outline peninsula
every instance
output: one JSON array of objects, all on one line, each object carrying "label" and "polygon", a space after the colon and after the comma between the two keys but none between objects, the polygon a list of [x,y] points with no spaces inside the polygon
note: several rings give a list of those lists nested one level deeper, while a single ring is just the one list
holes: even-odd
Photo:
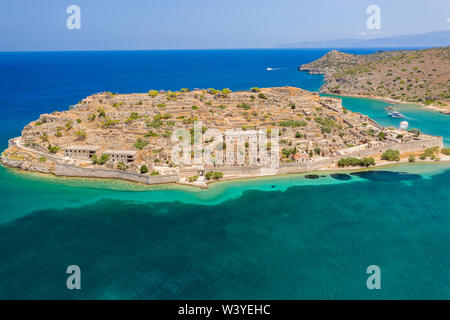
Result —
[{"label": "peninsula", "polygon": [[384,99],[393,102],[408,102],[420,104],[443,113],[450,113],[450,47],[443,47],[420,50],[381,51],[372,54],[362,55],[349,54],[334,50],[317,60],[299,67],[299,71],[308,71],[312,74],[323,74],[325,82],[319,91],[328,94],[371,97]]},{"label": "peninsula", "polygon": [[[385,129],[367,116],[344,109],[339,98],[326,97],[294,87],[276,87],[234,92],[228,89],[183,89],[177,92],[151,90],[147,93],[117,94],[106,92],[95,94],[84,99],[66,111],[43,114],[24,128],[20,137],[10,139],[9,146],[1,155],[1,162],[7,166],[19,169],[54,174],[58,176],[105,178],[121,179],[149,184],[168,183],[181,183],[204,187],[212,180],[307,172],[326,169],[330,170],[345,166],[368,167],[383,158],[390,160],[399,160],[399,154],[412,154],[426,150],[426,156],[435,159],[443,146],[442,137],[435,137],[423,134],[418,130],[402,130],[391,127]],[[226,136],[218,150],[227,150],[226,157],[240,152],[236,145],[242,143],[243,153],[251,149],[252,142],[262,138],[257,134],[263,131],[269,139],[263,148],[258,147],[259,154],[272,152],[277,146],[277,166],[269,168],[263,164],[259,156],[244,155],[245,163],[229,162],[225,164],[207,162],[203,160],[179,164],[173,160],[173,150],[179,139],[174,139],[174,131],[183,130],[189,133],[189,144],[195,140],[193,126],[198,120],[202,123],[200,140],[205,148],[215,143],[214,139],[203,134],[210,129],[225,133],[235,129],[241,136]],[[195,155],[193,150],[188,156],[190,161]],[[385,153],[395,156],[390,158]]]}]

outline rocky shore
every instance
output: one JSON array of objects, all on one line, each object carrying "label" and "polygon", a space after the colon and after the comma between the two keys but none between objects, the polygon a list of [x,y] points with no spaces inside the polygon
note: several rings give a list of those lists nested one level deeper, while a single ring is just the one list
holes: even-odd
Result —
[{"label": "rocky shore", "polygon": [[[402,130],[391,127],[385,129],[367,116],[347,110],[341,106],[341,99],[324,97],[298,88],[283,87],[279,88],[253,88],[249,91],[232,92],[228,89],[183,90],[178,92],[167,92],[151,90],[145,94],[117,94],[106,92],[87,97],[66,111],[44,114],[24,128],[21,136],[10,140],[8,148],[1,154],[0,160],[6,166],[22,170],[54,174],[58,176],[120,179],[147,184],[178,183],[204,187],[216,180],[307,172],[328,168],[335,168],[340,158],[351,157],[364,158],[378,156],[390,148],[406,153],[434,147],[442,149],[442,138],[425,135],[416,130]],[[173,151],[185,138],[188,144],[187,162],[177,163],[173,157],[179,153]],[[191,149],[194,141],[201,142],[200,159],[193,158],[197,149]],[[269,165],[262,160],[266,158],[276,159],[276,165]],[[193,125],[200,121],[201,125],[197,132]],[[220,157],[231,161],[216,162]],[[183,131],[185,136],[176,134]]]},{"label": "rocky shore", "polygon": [[450,79],[450,47],[419,50],[406,50],[381,52],[365,55],[354,55],[334,50],[317,60],[299,67],[299,71],[308,71],[312,74],[323,74],[325,83],[320,89],[322,93],[346,96],[366,97],[385,100],[394,103],[415,103],[427,108],[446,114],[450,114],[450,89],[449,85]]}]

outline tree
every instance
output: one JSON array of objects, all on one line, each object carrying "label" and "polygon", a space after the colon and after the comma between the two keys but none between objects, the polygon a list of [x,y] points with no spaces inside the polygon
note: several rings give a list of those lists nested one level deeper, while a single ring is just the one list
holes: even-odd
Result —
[{"label": "tree", "polygon": [[395,161],[399,161],[400,159],[400,152],[397,150],[388,149],[382,154],[381,158],[382,160]]},{"label": "tree", "polygon": [[266,95],[263,93],[259,93],[258,96],[258,98],[266,100],[268,99]]},{"label": "tree", "polygon": [[338,162],[338,166],[340,167],[353,166],[351,167],[359,166],[364,167],[368,167],[372,165],[376,165],[373,157],[365,158],[359,159],[361,158],[350,157],[346,157],[348,158],[341,158]]},{"label": "tree", "polygon": [[217,180],[223,177],[223,173],[218,171],[210,171],[205,174],[205,178],[208,180],[215,179],[213,180]]},{"label": "tree", "polygon": [[109,156],[105,154],[102,154],[100,158],[96,157],[98,156],[94,154],[91,158],[91,159],[95,165],[96,164],[102,165],[104,164],[109,160]]},{"label": "tree", "polygon": [[446,155],[450,155],[450,148],[443,148],[441,151],[442,154]]},{"label": "tree", "polygon": [[158,91],[156,90],[149,90],[148,92],[149,96],[154,97],[156,97],[158,95]]},{"label": "tree", "polygon": [[144,174],[148,172],[148,169],[146,165],[142,165],[140,168],[140,173],[143,174]]},{"label": "tree", "polygon": [[49,144],[48,147],[48,151],[51,153],[56,153],[58,152],[60,148],[57,146],[53,146]]},{"label": "tree", "polygon": [[384,141],[385,139],[385,133],[381,131],[380,131],[378,135],[379,142],[380,141]]},{"label": "tree", "polygon": [[141,150],[146,146],[148,145],[148,142],[140,138],[138,139],[137,139],[134,145],[134,147],[140,150]]},{"label": "tree", "polygon": [[121,161],[121,163],[120,161],[117,165],[117,168],[121,170],[125,170],[129,168],[128,167],[125,163]]}]

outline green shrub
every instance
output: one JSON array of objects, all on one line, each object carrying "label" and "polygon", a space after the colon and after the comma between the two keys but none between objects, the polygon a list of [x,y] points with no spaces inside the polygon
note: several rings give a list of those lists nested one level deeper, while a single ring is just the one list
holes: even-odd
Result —
[{"label": "green shrub", "polygon": [[140,118],[139,114],[136,112],[132,112],[128,118],[127,118],[125,122],[127,122],[127,123],[138,119]]},{"label": "green shrub", "polygon": [[98,156],[94,154],[91,158],[91,159],[95,165],[96,164],[102,165],[104,164],[109,160],[109,156],[105,154],[102,154],[100,158],[96,157]]},{"label": "green shrub", "polygon": [[408,161],[412,163],[416,161],[415,156],[414,155],[410,155],[408,159]]},{"label": "green shrub", "polygon": [[374,157],[364,158],[346,157],[348,158],[341,158],[338,162],[338,166],[341,167],[345,167],[349,166],[354,167],[358,166],[363,167],[368,167],[375,164]]},{"label": "green shrub", "polygon": [[256,87],[252,87],[250,90],[253,92],[259,92],[262,90],[260,88]]},{"label": "green shrub", "polygon": [[117,164],[117,168],[121,170],[125,170],[129,168],[128,167],[124,162],[120,162]]},{"label": "green shrub", "polygon": [[105,117],[106,115],[106,114],[103,108],[98,108],[97,110],[99,118],[100,117]]},{"label": "green shrub", "polygon": [[140,168],[140,173],[143,174],[144,174],[148,172],[148,169],[146,165],[142,165]]},{"label": "green shrub", "polygon": [[158,95],[158,91],[156,90],[149,90],[148,92],[149,96],[154,97],[156,97]]},{"label": "green shrub", "polygon": [[136,148],[140,150],[141,150],[146,146],[148,145],[148,142],[144,140],[143,140],[140,138],[138,138],[135,143],[134,146]]},{"label": "green shrub", "polygon": [[436,158],[435,154],[439,149],[439,147],[435,146],[437,147],[433,147],[425,149],[425,151],[421,154],[419,158],[422,160],[424,160],[429,157],[433,160],[434,160],[435,156]]},{"label": "green shrub", "polygon": [[145,133],[145,137],[156,137],[159,135],[151,130],[146,134]]},{"label": "green shrub", "polygon": [[307,124],[305,121],[299,120],[285,120],[280,122],[279,121],[279,125],[283,127],[290,127],[294,128],[298,127],[307,126]]},{"label": "green shrub", "polygon": [[446,155],[450,155],[450,148],[443,148],[441,151],[442,154]]},{"label": "green shrub", "polygon": [[87,135],[88,134],[84,131],[80,131],[82,130],[75,132],[76,137],[77,135],[77,140],[85,141],[84,140],[86,139]]},{"label": "green shrub", "polygon": [[60,148],[57,146],[53,146],[49,144],[48,147],[48,151],[51,153],[56,153],[58,152]]},{"label": "green shrub", "polygon": [[193,175],[195,176],[192,176],[187,179],[189,183],[190,181],[191,183],[198,180],[199,176],[197,175]]},{"label": "green shrub", "polygon": [[388,149],[388,150],[383,153],[381,157],[382,160],[393,161],[399,161],[400,159],[400,152],[397,150]]},{"label": "green shrub", "polygon": [[159,175],[159,172],[157,171],[152,171],[151,174],[153,176]]},{"label": "green shrub", "polygon": [[223,173],[218,171],[210,171],[205,174],[205,178],[208,180],[215,179],[213,180],[217,180],[223,177]]},{"label": "green shrub", "polygon": [[266,95],[263,93],[259,93],[258,96],[258,98],[266,100],[268,99]]},{"label": "green shrub", "polygon": [[242,104],[238,104],[237,107],[237,108],[241,108],[245,110],[249,110],[251,107],[249,104],[245,103],[240,103]]}]

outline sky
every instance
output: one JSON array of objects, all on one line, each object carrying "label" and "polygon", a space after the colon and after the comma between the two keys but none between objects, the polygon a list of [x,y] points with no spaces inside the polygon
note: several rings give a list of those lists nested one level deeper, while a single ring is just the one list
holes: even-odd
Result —
[{"label": "sky", "polygon": [[[422,33],[441,30],[450,30],[450,0],[286,0],[91,0],[0,0],[0,51],[48,51],[71,50],[136,50],[159,49],[208,49],[231,48],[264,48],[304,41],[337,39],[344,38],[384,37],[393,35]],[[366,10],[369,5],[378,5],[381,13],[381,30],[368,30],[366,24],[368,17]],[[66,20],[71,15],[65,12],[69,5],[78,5],[81,11],[80,29],[67,29]]]}]

